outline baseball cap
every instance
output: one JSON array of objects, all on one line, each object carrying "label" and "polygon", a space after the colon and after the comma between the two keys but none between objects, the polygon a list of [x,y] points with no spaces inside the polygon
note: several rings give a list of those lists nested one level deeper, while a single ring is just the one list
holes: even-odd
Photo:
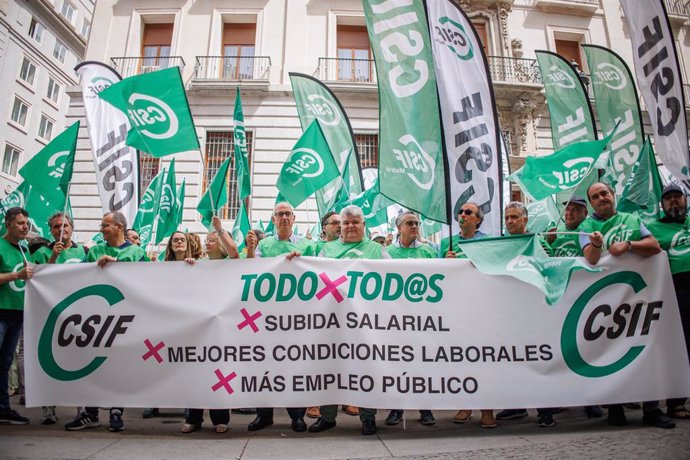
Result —
[{"label": "baseball cap", "polygon": [[662,194],[662,198],[668,193],[673,192],[677,192],[681,193],[685,196],[685,193],[682,187],[676,183],[672,182],[671,182],[663,188]]},{"label": "baseball cap", "polygon": [[578,195],[573,195],[570,199],[569,201],[563,202],[563,205],[566,206],[569,204],[574,204],[579,205],[585,207],[587,207],[587,203],[585,199],[582,197]]}]

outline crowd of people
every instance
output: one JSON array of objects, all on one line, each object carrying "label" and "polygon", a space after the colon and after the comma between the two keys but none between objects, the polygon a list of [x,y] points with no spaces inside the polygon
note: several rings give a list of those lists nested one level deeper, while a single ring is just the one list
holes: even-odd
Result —
[{"label": "crowd of people", "polygon": [[[273,214],[274,234],[267,236],[255,229],[245,235],[246,251],[240,253],[235,242],[216,216],[212,220],[213,231],[207,234],[203,248],[198,235],[176,231],[168,239],[163,260],[195,264],[199,259],[250,258],[313,256],[337,259],[466,258],[460,242],[488,237],[480,230],[484,216],[480,206],[470,201],[462,205],[457,214],[459,232],[441,241],[440,246],[423,238],[420,217],[413,212],[403,212],[396,219],[397,237],[378,235],[367,237],[365,219],[361,209],[353,205],[347,206],[339,213],[332,212],[323,216],[321,222],[322,234],[317,238],[301,238],[294,231],[295,213],[289,202],[276,203]],[[549,255],[555,257],[583,256],[592,266],[598,264],[602,254],[606,252],[615,257],[630,252],[647,257],[667,250],[687,347],[690,331],[690,235],[686,195],[680,186],[672,183],[664,188],[661,202],[663,217],[647,225],[636,215],[616,211],[614,192],[606,183],[596,183],[587,188],[587,197],[573,196],[565,205],[563,222],[540,237],[542,245]],[[28,424],[30,420],[11,408],[8,390],[9,371],[18,348],[19,370],[23,367],[21,342],[24,304],[23,285],[34,275],[30,262],[38,264],[94,262],[102,268],[113,262],[142,262],[151,260],[139,245],[139,235],[127,226],[126,218],[119,212],[105,213],[100,226],[104,242],[88,249],[73,240],[74,223],[68,215],[57,213],[48,220],[54,242],[36,241],[27,246],[23,244],[29,233],[29,215],[23,208],[10,208],[5,215],[6,232],[0,239],[0,423]],[[319,407],[287,408],[293,431],[318,433],[335,427],[338,405],[328,405]],[[658,400],[643,402],[643,423],[662,428],[675,428],[675,419],[690,419],[684,398],[666,400],[666,412],[662,411]],[[529,216],[525,204],[510,201],[504,209],[505,231],[510,235],[526,234]],[[487,428],[497,427],[497,421],[527,417],[525,408],[508,408],[495,414],[493,409],[481,410],[480,426]],[[98,407],[84,407],[75,418],[64,425],[67,430],[101,427]],[[342,406],[346,413],[360,416],[363,436],[377,433],[376,408]],[[273,424],[273,408],[237,409],[245,413],[256,413],[256,418],[246,427],[250,431],[257,431]],[[186,408],[181,433],[190,433],[199,429],[203,422],[203,408]],[[211,421],[218,433],[227,433],[230,409],[210,410]],[[623,404],[607,405],[608,424],[619,426],[627,425]],[[538,408],[537,424],[542,427],[554,427],[557,408]],[[109,431],[123,431],[122,407],[110,409]],[[403,418],[403,410],[392,409],[385,420],[385,425],[397,425]],[[435,419],[432,411],[421,409],[418,421],[423,425],[434,425]],[[471,420],[472,410],[460,409],[451,421],[461,424]],[[43,407],[43,424],[57,423],[54,407]],[[590,406],[585,408],[587,417],[603,417],[602,407]],[[155,417],[160,413],[157,408],[146,408],[143,418]],[[305,416],[316,418],[316,422],[307,427]],[[594,212],[588,216],[588,202]]]}]

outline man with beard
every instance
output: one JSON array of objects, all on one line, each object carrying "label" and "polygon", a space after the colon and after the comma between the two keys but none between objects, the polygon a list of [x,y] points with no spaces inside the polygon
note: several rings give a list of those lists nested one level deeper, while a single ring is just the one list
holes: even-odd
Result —
[{"label": "man with beard", "polygon": [[[672,182],[663,189],[661,201],[664,216],[656,221],[649,223],[649,229],[659,242],[661,246],[668,254],[674,287],[677,298],[688,353],[690,357],[690,232],[689,228],[690,222],[687,211],[687,198],[681,187]],[[686,398],[667,399],[667,415],[674,418],[685,419],[690,419],[690,412],[684,406]]]},{"label": "man with beard", "polygon": [[[639,217],[629,213],[617,212],[615,205],[615,194],[608,184],[596,182],[587,189],[587,196],[594,213],[581,224],[580,229],[583,233],[579,237],[580,246],[587,261],[593,265],[597,264],[603,252],[608,251],[612,256],[617,257],[630,252],[646,257],[654,255],[661,251],[660,244],[643,223]],[[662,413],[658,401],[646,401],[643,405],[643,424],[655,426],[661,428],[674,428],[676,424]],[[608,424],[615,426],[624,426],[628,424],[622,404],[611,404],[608,409]]]}]

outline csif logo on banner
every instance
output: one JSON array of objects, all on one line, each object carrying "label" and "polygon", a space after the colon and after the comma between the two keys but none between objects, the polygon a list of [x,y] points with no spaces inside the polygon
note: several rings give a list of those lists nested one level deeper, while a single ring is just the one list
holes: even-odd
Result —
[{"label": "csif logo on banner", "polygon": [[261,302],[281,302],[298,300],[309,301],[335,298],[338,303],[344,300],[338,286],[347,287],[347,298],[359,297],[368,301],[385,301],[394,302],[403,299],[413,303],[422,302],[438,303],[443,297],[443,291],[440,283],[446,277],[441,274],[434,274],[428,277],[420,273],[414,273],[405,277],[396,273],[349,271],[345,274],[332,277],[324,272],[319,274],[311,270],[297,276],[290,273],[255,273],[242,275],[242,301],[253,300]]},{"label": "csif logo on banner", "polygon": [[576,86],[575,80],[567,73],[556,65],[553,65],[549,68],[550,72],[547,76],[548,80],[547,84],[554,85],[567,89],[574,89]]},{"label": "csif logo on banner", "polygon": [[386,172],[405,174],[421,189],[426,191],[430,190],[434,183],[435,177],[436,162],[423,148],[415,138],[410,134],[405,134],[398,140],[403,147],[393,150],[394,156],[402,166],[401,168],[394,168],[386,167]]},{"label": "csif logo on banner", "polygon": [[474,52],[471,41],[463,26],[449,18],[444,16],[438,19],[438,25],[434,25],[435,35],[435,40],[440,43],[446,46],[461,60],[471,60],[474,56]]},{"label": "csif logo on banner", "polygon": [[154,140],[164,140],[173,137],[177,134],[179,126],[178,118],[170,106],[162,100],[152,96],[139,93],[133,93],[128,100],[128,107],[127,111],[130,119],[142,134]]},{"label": "csif logo on banner", "polygon": [[162,213],[169,213],[172,207],[173,203],[175,199],[174,192],[171,187],[168,183],[164,183],[162,187],[162,192],[161,196],[160,209]]},{"label": "csif logo on banner", "polygon": [[324,170],[324,164],[319,154],[313,150],[308,148],[299,148],[292,151],[290,164],[284,171],[297,176],[292,182],[294,186],[306,178],[315,178],[322,174]]},{"label": "csif logo on banner", "polygon": [[310,102],[303,104],[308,113],[314,118],[319,120],[322,125],[333,126],[338,126],[341,122],[340,112],[333,102],[321,95],[317,94],[311,94],[306,99]]},{"label": "csif logo on banner", "polygon": [[95,98],[99,93],[113,84],[113,83],[110,79],[100,76],[91,79],[87,87]]},{"label": "csif logo on banner", "polygon": [[668,251],[669,255],[680,256],[686,254],[690,251],[690,233],[687,228],[675,233],[671,240],[670,247]]},{"label": "csif logo on banner", "polygon": [[[111,308],[125,299],[123,293],[112,285],[93,285],[81,289],[69,295],[52,308],[40,334],[38,346],[38,357],[39,363],[44,372],[56,380],[71,381],[83,378],[97,370],[107,360],[106,356],[91,356],[102,351],[102,348],[111,348],[116,339],[126,333],[129,326],[135,320],[135,315],[107,314],[93,313],[94,303],[105,303]],[[55,357],[54,336],[56,340],[57,350],[73,355],[77,354],[77,350],[83,350],[92,358],[87,364],[77,369],[66,369],[59,364]],[[77,313],[62,315],[66,311],[76,305],[84,306],[88,297],[88,316]],[[100,302],[94,299],[100,297]],[[74,358],[67,361],[73,362]]]},{"label": "csif logo on banner", "polygon": [[[566,364],[572,371],[584,377],[594,378],[608,376],[621,370],[634,361],[643,351],[656,321],[660,319],[663,302],[659,300],[646,299],[618,305],[600,304],[593,308],[588,308],[592,299],[607,288],[622,289],[622,284],[638,295],[648,286],[639,273],[627,271],[611,274],[597,281],[584,291],[574,303],[564,321],[561,333],[561,349]],[[615,345],[628,347],[624,354],[613,362],[602,364],[590,362],[607,356],[606,351]],[[585,350],[584,356],[593,356],[586,361],[581,349]]]},{"label": "csif logo on banner", "polygon": [[627,84],[627,78],[625,72],[611,63],[603,62],[598,64],[595,71],[595,77],[594,82],[603,84],[610,89],[618,91],[626,88]]},{"label": "csif logo on banner", "polygon": [[[589,171],[594,159],[589,157],[582,157],[563,162],[563,165],[565,169],[560,171],[552,171],[553,176],[558,180],[558,188],[564,190],[570,188],[576,183],[582,180],[586,176]],[[544,183],[544,185],[554,188],[549,184]]]}]

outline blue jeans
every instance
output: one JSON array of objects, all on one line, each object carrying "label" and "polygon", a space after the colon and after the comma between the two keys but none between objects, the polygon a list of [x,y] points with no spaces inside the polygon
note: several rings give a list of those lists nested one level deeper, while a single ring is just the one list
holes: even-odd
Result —
[{"label": "blue jeans", "polygon": [[22,329],[23,320],[0,320],[0,410],[6,410],[10,408],[9,393],[8,394],[9,373]]}]

